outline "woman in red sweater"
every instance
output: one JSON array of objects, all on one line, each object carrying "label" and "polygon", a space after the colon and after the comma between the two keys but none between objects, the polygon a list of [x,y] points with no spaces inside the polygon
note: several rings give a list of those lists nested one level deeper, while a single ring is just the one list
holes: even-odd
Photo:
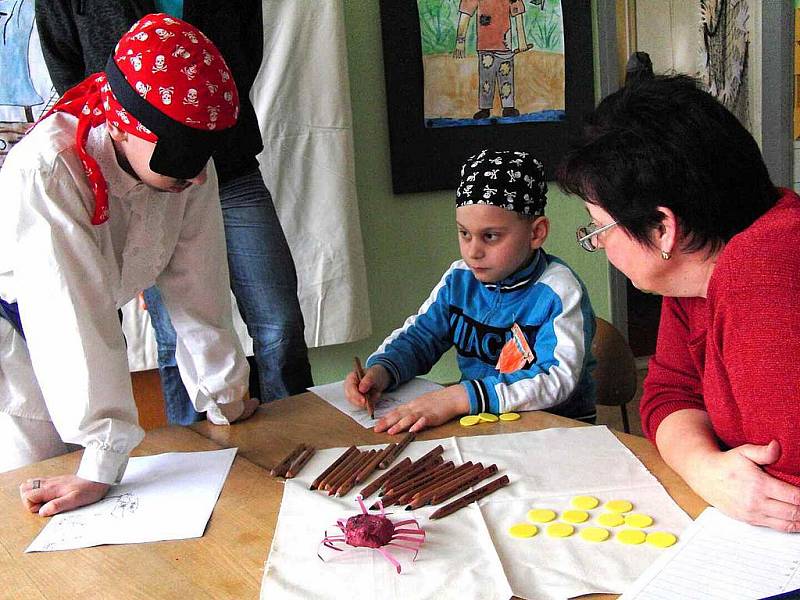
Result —
[{"label": "woman in red sweater", "polygon": [[590,252],[603,247],[609,260],[640,289],[664,295],[656,353],[650,363],[640,410],[644,429],[669,465],[706,501],[739,520],[786,531],[800,531],[800,277],[800,198],[791,191],[774,187],[755,140],[728,110],[687,76],[659,76],[629,84],[605,99],[587,119],[582,138],[564,159],[557,175],[563,190],[581,196],[591,217],[591,225],[578,229],[579,243]]}]

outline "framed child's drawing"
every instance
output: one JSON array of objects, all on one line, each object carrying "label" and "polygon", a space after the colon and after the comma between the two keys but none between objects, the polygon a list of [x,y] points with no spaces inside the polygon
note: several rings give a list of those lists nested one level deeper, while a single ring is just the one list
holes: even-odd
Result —
[{"label": "framed child's drawing", "polygon": [[594,106],[591,0],[380,0],[391,153],[393,187],[395,194],[456,188],[459,167],[467,157],[483,148],[527,150],[543,161],[550,178],[582,116]]}]

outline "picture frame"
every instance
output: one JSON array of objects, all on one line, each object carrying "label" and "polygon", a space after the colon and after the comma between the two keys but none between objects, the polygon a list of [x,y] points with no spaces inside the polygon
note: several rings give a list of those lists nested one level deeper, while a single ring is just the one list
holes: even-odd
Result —
[{"label": "picture frame", "polygon": [[563,14],[565,77],[565,119],[557,121],[437,128],[426,127],[423,108],[424,79],[417,0],[380,0],[380,6],[385,83],[386,89],[393,192],[399,194],[454,189],[458,186],[460,168],[466,158],[485,148],[529,151],[544,164],[547,178],[552,179],[558,163],[568,147],[570,137],[579,130],[583,116],[594,108],[594,81],[591,0],[561,0]]}]

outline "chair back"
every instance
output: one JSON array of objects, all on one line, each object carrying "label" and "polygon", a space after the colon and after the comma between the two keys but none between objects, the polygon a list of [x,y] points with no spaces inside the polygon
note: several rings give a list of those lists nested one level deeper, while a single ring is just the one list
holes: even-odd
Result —
[{"label": "chair back", "polygon": [[592,346],[592,352],[597,362],[593,375],[596,386],[596,404],[607,406],[623,406],[633,399],[636,393],[637,385],[637,374],[634,356],[627,342],[620,332],[610,322],[596,316],[596,331]]}]

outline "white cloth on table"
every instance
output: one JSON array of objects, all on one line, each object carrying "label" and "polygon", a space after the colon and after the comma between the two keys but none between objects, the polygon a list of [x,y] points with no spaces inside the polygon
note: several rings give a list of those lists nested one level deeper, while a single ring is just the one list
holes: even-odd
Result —
[{"label": "white cloth on table", "polygon": [[[341,499],[308,490],[309,484],[344,450],[339,448],[318,451],[297,478],[287,480],[272,546],[262,581],[261,599],[337,598],[399,600],[469,598],[506,600],[513,594],[523,598],[562,599],[594,592],[621,593],[662,551],[648,545],[626,546],[613,539],[600,543],[586,542],[577,534],[565,539],[549,538],[543,531],[528,539],[512,538],[507,532],[511,525],[526,521],[526,512],[534,507],[551,508],[561,515],[574,495],[594,495],[603,502],[613,499],[631,500],[637,512],[643,512],[656,519],[653,528],[679,534],[691,521],[644,466],[604,427],[583,427],[499,435],[482,435],[411,443],[399,457],[417,458],[440,443],[445,447],[444,460],[483,462],[484,467],[496,462],[500,475],[507,474],[512,483],[484,499],[445,518],[433,521],[428,518],[438,506],[409,511],[395,505],[388,509],[393,520],[415,517],[427,534],[415,563],[406,551],[389,549],[401,562],[403,570],[399,576],[380,554],[363,548],[341,553],[320,549],[319,543],[325,534],[337,535],[336,519],[359,513],[354,491]],[[591,520],[575,526],[577,530],[594,524],[603,506],[590,511]],[[502,431],[502,422],[495,425],[477,425]],[[329,563],[319,560],[318,551],[329,558]],[[366,500],[371,505],[378,496]]]},{"label": "white cloth on table", "polygon": [[8,386],[0,382],[0,412],[20,417],[52,420],[62,440],[86,447],[77,475],[90,480],[111,483],[121,478],[130,451],[143,437],[132,395],[125,345],[116,310],[153,283],[158,282],[179,337],[177,360],[190,396],[199,411],[207,411],[211,421],[226,423],[240,414],[250,371],[232,328],[227,264],[216,175],[210,164],[207,181],[179,193],[156,192],[129,175],[118,165],[113,144],[104,125],[90,131],[87,150],[97,161],[109,186],[110,219],[98,227],[89,223],[95,201],[75,148],[75,118],[60,112],[42,121],[10,152],[0,173],[0,297],[10,304],[17,301],[36,382],[29,383],[41,389],[41,394],[5,393]]}]

